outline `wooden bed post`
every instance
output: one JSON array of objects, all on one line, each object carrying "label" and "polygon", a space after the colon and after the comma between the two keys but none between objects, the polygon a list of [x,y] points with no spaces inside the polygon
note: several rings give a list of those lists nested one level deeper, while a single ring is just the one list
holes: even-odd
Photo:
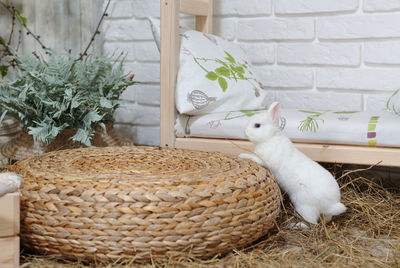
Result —
[{"label": "wooden bed post", "polygon": [[161,13],[160,17],[161,21],[160,25],[161,29],[160,62],[160,113],[160,146],[165,147],[175,147],[175,136],[174,125],[176,116],[175,101],[175,90],[177,74],[179,62],[179,49],[180,45],[179,36],[179,14],[180,12],[196,16],[196,30],[208,33],[212,33],[213,0],[160,0],[160,6]]},{"label": "wooden bed post", "polygon": [[213,0],[180,0],[180,12],[187,14],[195,15],[196,19],[196,24],[195,29],[202,32],[207,33],[212,33],[212,29],[213,23],[212,24],[213,16]]},{"label": "wooden bed post", "polygon": [[205,15],[200,16],[196,16],[196,25],[195,27],[197,31],[200,31],[206,33],[212,34],[213,30],[213,0],[204,0],[205,4],[207,7],[207,14]]},{"label": "wooden bed post", "polygon": [[175,142],[174,125],[176,115],[175,102],[175,91],[176,79],[179,61],[179,48],[178,31],[179,9],[179,0],[160,0],[161,7],[160,24],[161,31],[160,38],[161,47],[160,48],[160,96],[160,146],[165,147],[174,147]]}]

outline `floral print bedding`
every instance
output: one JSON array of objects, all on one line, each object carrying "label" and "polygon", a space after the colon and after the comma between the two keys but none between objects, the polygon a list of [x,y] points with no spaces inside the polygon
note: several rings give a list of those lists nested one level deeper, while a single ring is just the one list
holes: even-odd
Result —
[{"label": "floral print bedding", "polygon": [[[284,135],[288,136],[292,141],[303,142],[337,144],[348,144],[374,146],[381,146],[400,147],[400,117],[394,114],[384,110],[380,112],[358,111],[335,111],[329,110],[319,111],[283,109],[281,113],[280,126]],[[266,110],[243,110],[235,112],[227,112],[193,116],[182,115],[178,116],[175,127],[177,136],[240,139],[246,139],[244,131],[249,117],[259,113],[266,113]]]},{"label": "floral print bedding", "polygon": [[[193,31],[180,32],[181,41],[179,69],[175,97],[177,110],[180,114],[177,119],[175,128],[177,136],[242,139],[246,139],[244,132],[248,118],[258,113],[265,113],[267,99],[266,92],[253,71],[244,51],[239,45],[214,35]],[[386,104],[386,109],[380,112],[328,110],[283,110],[280,125],[283,133],[294,141],[302,142],[338,144],[351,144],[373,146],[383,146],[400,147],[400,90],[396,90],[388,100]]]},{"label": "floral print bedding", "polygon": [[265,108],[266,100],[266,92],[253,71],[251,66],[243,49],[237,44],[226,40],[217,36],[195,31],[185,31],[181,36],[180,58],[176,89],[176,106],[179,113],[193,115],[231,111],[233,108],[237,110],[245,109],[252,110]]},{"label": "floral print bedding", "polygon": [[386,109],[396,115],[400,116],[400,89],[396,89],[398,90],[394,91],[390,98],[388,100],[386,105]]}]

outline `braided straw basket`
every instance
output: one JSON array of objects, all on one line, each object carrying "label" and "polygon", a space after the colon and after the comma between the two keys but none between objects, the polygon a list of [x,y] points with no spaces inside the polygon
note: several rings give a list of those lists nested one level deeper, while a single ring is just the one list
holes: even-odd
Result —
[{"label": "braided straw basket", "polygon": [[[52,151],[82,147],[83,145],[75,142],[69,139],[76,133],[76,129],[64,129],[49,145],[43,144],[35,144],[33,136],[27,133],[27,131],[22,131],[12,139],[3,145],[1,149],[1,154],[11,160],[18,160]],[[107,133],[105,133],[101,130],[94,135],[91,142],[95,147],[118,146],[124,146],[133,145],[130,140],[119,136],[116,132],[112,124],[106,124]]]},{"label": "braided straw basket", "polygon": [[177,252],[187,252],[198,257],[208,257],[242,247],[260,238],[272,227],[279,212],[280,202],[279,188],[268,171],[253,162],[225,154],[187,150],[150,147],[128,147],[83,148],[51,152],[43,155],[23,160],[10,167],[11,171],[21,174],[25,179],[21,193],[21,239],[24,246],[38,252],[46,254],[58,254],[65,258],[106,261],[124,258],[134,258],[138,261],[147,261],[151,258],[164,258],[173,256]]}]

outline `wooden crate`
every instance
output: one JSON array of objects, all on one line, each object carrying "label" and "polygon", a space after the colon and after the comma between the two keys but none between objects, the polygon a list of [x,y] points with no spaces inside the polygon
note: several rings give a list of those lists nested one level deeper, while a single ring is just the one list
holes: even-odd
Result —
[{"label": "wooden crate", "polygon": [[19,239],[18,235],[20,230],[20,212],[19,193],[8,193],[0,198],[0,268],[19,267]]},{"label": "wooden crate", "polygon": [[20,226],[20,212],[19,193],[8,193],[0,198],[0,237],[4,237],[15,236],[19,234]]},{"label": "wooden crate", "polygon": [[12,236],[14,237],[10,237],[0,238],[0,268],[14,268],[19,267],[19,244],[20,246],[19,237],[17,236]]}]

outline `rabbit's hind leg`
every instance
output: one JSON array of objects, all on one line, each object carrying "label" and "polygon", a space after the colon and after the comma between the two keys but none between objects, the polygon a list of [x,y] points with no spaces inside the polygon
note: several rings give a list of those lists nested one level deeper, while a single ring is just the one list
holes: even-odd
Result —
[{"label": "rabbit's hind leg", "polygon": [[324,214],[326,223],[330,222],[332,218],[332,215],[325,215]]},{"label": "rabbit's hind leg", "polygon": [[313,207],[308,205],[297,205],[296,208],[297,213],[305,220],[310,223],[315,224],[317,224],[319,217],[318,211]]}]

